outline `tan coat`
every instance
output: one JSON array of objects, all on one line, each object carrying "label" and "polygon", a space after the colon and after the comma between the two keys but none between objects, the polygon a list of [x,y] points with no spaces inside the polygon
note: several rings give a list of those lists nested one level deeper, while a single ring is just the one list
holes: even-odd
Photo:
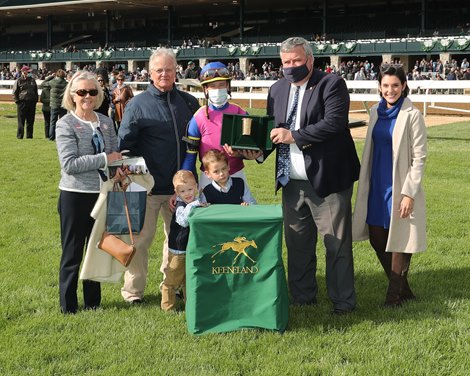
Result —
[{"label": "tan coat", "polygon": [[[392,210],[388,241],[386,248],[387,252],[415,253],[426,250],[426,227],[425,198],[422,183],[425,161],[427,153],[427,140],[424,120],[419,110],[414,107],[409,99],[405,98],[395,124],[392,137],[393,160],[392,177]],[[377,111],[377,104],[371,110],[369,124],[363,154],[356,201],[353,219],[353,241],[367,240],[369,236],[366,222],[369,191],[369,183],[371,174],[373,146],[372,133],[378,118]],[[400,203],[404,194],[414,199],[413,212],[408,218],[400,219],[399,212]]]}]

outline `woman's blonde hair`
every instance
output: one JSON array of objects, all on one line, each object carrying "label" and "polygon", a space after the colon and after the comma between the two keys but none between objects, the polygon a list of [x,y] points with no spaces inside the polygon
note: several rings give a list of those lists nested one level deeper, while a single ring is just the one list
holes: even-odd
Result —
[{"label": "woman's blonde hair", "polygon": [[62,107],[70,111],[75,110],[76,106],[75,102],[73,100],[73,95],[77,95],[75,93],[77,87],[77,83],[82,80],[87,80],[92,81],[94,85],[98,92],[96,103],[94,109],[100,108],[104,95],[101,86],[98,81],[95,74],[87,71],[77,71],[72,77],[68,83],[65,90],[62,102]]}]

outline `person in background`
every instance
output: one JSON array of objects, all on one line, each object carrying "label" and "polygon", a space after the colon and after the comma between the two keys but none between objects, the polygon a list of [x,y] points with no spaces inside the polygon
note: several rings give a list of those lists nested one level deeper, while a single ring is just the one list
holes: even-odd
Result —
[{"label": "person in background", "polygon": [[[220,141],[222,130],[222,120],[224,114],[247,114],[240,106],[228,102],[230,94],[230,86],[231,76],[226,66],[219,62],[213,62],[205,65],[201,72],[199,79],[202,86],[207,101],[206,105],[202,107],[195,113],[188,126],[186,135],[184,139],[187,144],[187,151],[183,162],[182,169],[189,170],[195,172],[196,159],[198,154],[201,162],[200,171],[199,184],[202,189],[211,182],[210,178],[204,173],[204,166],[202,162],[202,158],[206,152],[212,149],[216,149],[223,151]],[[245,174],[243,173],[244,164],[240,154],[234,151],[232,156],[228,157],[230,169],[230,175],[236,177],[241,177],[247,185]]]},{"label": "person in background", "polygon": [[176,291],[181,285],[183,288],[183,296],[186,297],[185,284],[185,261],[186,249],[189,237],[189,224],[188,220],[190,212],[196,207],[206,206],[208,205],[198,198],[198,186],[192,171],[180,170],[176,172],[173,178],[174,189],[177,196],[176,203],[176,209],[173,215],[170,227],[168,248],[169,246],[168,264],[164,272],[164,278],[161,287],[162,297],[161,304],[161,308],[166,311],[174,309],[176,298]]},{"label": "person in background", "polygon": [[173,197],[174,191],[172,180],[175,173],[180,169],[185,152],[185,147],[181,141],[188,123],[199,106],[197,99],[188,93],[177,90],[175,83],[177,62],[175,54],[172,49],[159,48],[151,56],[149,60],[149,70],[152,84],[148,85],[147,90],[130,100],[125,110],[118,136],[120,150],[129,150],[131,154],[142,156],[155,182],[151,192],[147,199],[146,215],[143,229],[135,238],[137,251],[124,276],[124,285],[120,292],[126,301],[133,304],[142,302],[148,274],[148,253],[156,232],[158,215],[162,216],[164,222],[165,242],[164,240],[162,262],[160,270],[163,273],[168,264],[168,233],[172,216],[168,201]]},{"label": "person in background", "polygon": [[97,77],[101,76],[103,80],[105,85],[108,86],[109,84],[109,75],[108,70],[105,66],[103,62],[99,62],[98,66],[95,71],[94,73],[98,76]]},{"label": "person in background", "polygon": [[26,65],[21,68],[21,74],[15,81],[13,88],[13,94],[14,100],[17,106],[17,116],[18,120],[17,135],[18,139],[24,139],[24,127],[26,122],[26,138],[33,138],[33,130],[34,126],[36,105],[38,100],[38,90],[36,82],[32,75],[32,69]]},{"label": "person in background", "polygon": [[[102,100],[103,92],[93,73],[79,70],[72,78],[64,90],[62,107],[71,112],[58,120],[56,130],[56,142],[61,170],[61,178],[59,184],[60,192],[58,206],[60,218],[62,252],[59,275],[60,306],[63,313],[75,314],[78,309],[77,287],[80,265],[82,261],[85,245],[89,238],[94,222],[90,215],[100,192],[101,181],[107,179],[104,172],[108,164],[123,157],[117,151],[118,145],[116,135],[111,120],[106,116],[95,112]],[[99,282],[84,280],[83,285],[84,309],[96,309],[101,303],[101,291]]]},{"label": "person in background", "polygon": [[115,107],[115,115],[114,119],[116,123],[116,132],[118,131],[122,120],[125,108],[129,100],[134,96],[131,87],[125,84],[124,81],[125,77],[122,73],[117,76],[116,81],[117,79],[117,84],[112,93],[112,102]]},{"label": "person in background", "polygon": [[463,77],[462,79],[465,80],[470,80],[470,68],[467,68],[465,74],[464,72]]},{"label": "person in background", "polygon": [[100,106],[96,111],[106,116],[109,116],[110,103],[112,102],[112,97],[107,83],[102,75],[97,75],[97,80],[99,83],[103,92],[103,100]]},{"label": "person in background", "polygon": [[229,161],[227,155],[219,150],[215,149],[211,149],[205,153],[202,159],[204,167],[204,172],[211,182],[203,188],[203,193],[206,201],[211,204],[236,204],[244,206],[255,205],[256,201],[252,195],[248,186],[242,178],[236,177],[231,177],[229,173]]},{"label": "person in background", "polygon": [[67,86],[66,73],[63,69],[58,69],[55,74],[55,78],[51,80],[49,84],[51,89],[50,94],[51,120],[49,136],[49,140],[54,141],[56,137],[55,132],[56,124],[59,119],[67,114],[67,110],[62,107],[62,102],[66,86]]},{"label": "person in background", "polygon": [[409,90],[407,85],[405,72],[402,66],[387,65],[382,67],[378,77],[381,101],[371,109],[364,150],[353,219],[353,237],[355,241],[369,239],[371,245],[375,251],[389,281],[385,299],[385,306],[395,307],[415,298],[407,279],[411,257],[415,253],[426,250],[426,232],[425,199],[422,182],[427,151],[426,129],[424,119],[420,112],[407,97]]},{"label": "person in background", "polygon": [[50,131],[50,120],[51,116],[50,109],[50,81],[55,77],[52,74],[45,78],[40,87],[41,87],[41,91],[40,100],[42,104],[42,111],[44,119],[45,127],[45,138],[48,139]]},{"label": "person in background", "polygon": [[193,61],[189,61],[186,69],[184,72],[184,78],[187,79],[196,79],[199,77],[198,70],[196,67],[195,63]]}]

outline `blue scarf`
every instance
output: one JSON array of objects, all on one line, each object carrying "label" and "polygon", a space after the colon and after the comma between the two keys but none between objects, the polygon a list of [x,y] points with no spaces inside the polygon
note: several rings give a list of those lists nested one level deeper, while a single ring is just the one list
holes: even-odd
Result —
[{"label": "blue scarf", "polygon": [[387,103],[385,99],[383,98],[380,100],[379,105],[377,110],[378,116],[378,118],[382,120],[389,119],[396,119],[403,103],[405,97],[402,96],[391,108],[387,108]]}]

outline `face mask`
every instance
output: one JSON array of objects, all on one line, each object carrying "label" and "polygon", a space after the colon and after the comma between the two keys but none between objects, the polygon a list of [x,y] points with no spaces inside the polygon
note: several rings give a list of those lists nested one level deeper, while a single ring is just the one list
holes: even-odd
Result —
[{"label": "face mask", "polygon": [[307,67],[306,62],[304,65],[295,67],[283,68],[283,74],[286,79],[287,80],[292,83],[295,83],[301,81],[308,75],[309,71]]},{"label": "face mask", "polygon": [[28,77],[32,77],[32,73],[28,73],[27,76]]},{"label": "face mask", "polygon": [[208,90],[208,92],[209,102],[212,104],[216,107],[221,107],[227,103],[228,97],[228,92],[226,88],[222,88],[224,89],[212,89]]}]

